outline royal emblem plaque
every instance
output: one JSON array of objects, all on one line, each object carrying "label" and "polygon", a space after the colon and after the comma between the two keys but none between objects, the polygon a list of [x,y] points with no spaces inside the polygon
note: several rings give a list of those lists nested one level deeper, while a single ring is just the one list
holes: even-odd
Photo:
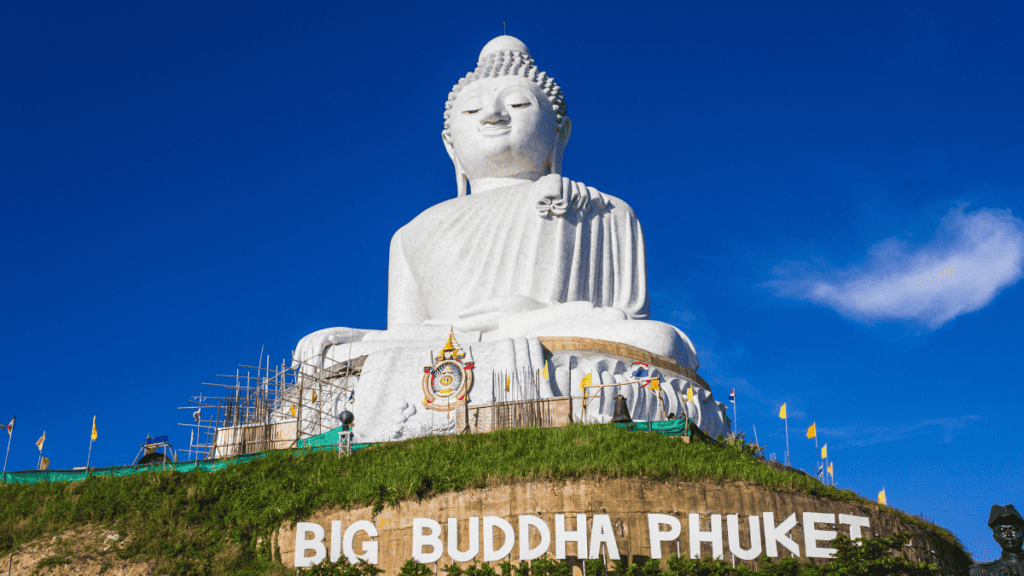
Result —
[{"label": "royal emblem plaque", "polygon": [[440,411],[449,411],[454,408],[465,405],[468,401],[468,395],[472,386],[473,366],[472,357],[466,362],[466,355],[459,347],[451,331],[446,342],[436,357],[431,352],[432,365],[424,367],[423,387],[425,408]]}]

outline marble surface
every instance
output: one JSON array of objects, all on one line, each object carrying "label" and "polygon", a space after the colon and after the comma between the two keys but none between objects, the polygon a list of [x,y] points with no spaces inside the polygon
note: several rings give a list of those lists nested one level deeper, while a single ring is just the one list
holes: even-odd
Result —
[{"label": "marble surface", "polygon": [[[313,366],[365,355],[367,359],[356,396],[372,411],[406,413],[423,399],[418,385],[424,359],[444,341],[449,329],[455,328],[462,346],[473,345],[480,378],[489,379],[489,371],[540,368],[538,357],[510,352],[542,336],[575,336],[628,344],[671,359],[695,371],[700,366],[694,345],[676,326],[650,320],[644,235],[637,216],[625,201],[562,175],[562,156],[572,130],[564,98],[558,85],[536,66],[526,45],[511,36],[500,36],[482,49],[476,69],[454,86],[447,102],[442,140],[455,168],[458,196],[427,209],[393,235],[389,258],[387,330],[328,328],[305,336],[296,347],[295,358]],[[618,370],[595,365],[603,380],[619,376]],[[426,426],[412,414],[406,417],[398,427]],[[690,384],[681,381],[668,387],[678,392]],[[706,413],[718,414],[717,406]]]},{"label": "marble surface", "polygon": [[[390,346],[369,353],[358,377],[353,377],[350,383],[356,390],[353,401],[349,403],[346,393],[322,398],[323,406],[332,407],[335,414],[347,409],[356,415],[354,429],[356,442],[385,442],[432,434],[456,432],[454,413],[437,412],[423,408],[422,378],[430,353],[436,353],[445,340],[429,342],[433,345]],[[491,373],[539,373],[548,362],[548,379],[538,378],[536,389],[511,394],[518,397],[535,398],[581,397],[580,380],[590,373],[594,385],[613,384],[636,380],[632,361],[609,353],[569,351],[546,354],[539,338],[508,338],[472,343],[468,335],[455,335],[464,351],[469,347],[476,367],[473,387],[469,390],[470,406],[486,405],[495,401],[491,388]],[[714,399],[710,391],[687,376],[670,370],[651,366],[645,376],[660,379],[663,392],[664,413],[687,414],[701,430],[714,437],[729,434],[729,421],[725,415],[725,406]],[[608,423],[613,414],[615,396],[622,393],[632,416],[637,421],[661,419],[656,395],[633,384],[589,390],[588,422],[593,423]],[[303,422],[304,434],[315,434],[341,424],[330,419],[315,423],[312,411]],[[332,349],[328,364],[348,360],[348,346],[337,346]],[[685,401],[687,388],[694,389],[694,401]],[[308,405],[312,400],[308,391],[303,403]]]}]

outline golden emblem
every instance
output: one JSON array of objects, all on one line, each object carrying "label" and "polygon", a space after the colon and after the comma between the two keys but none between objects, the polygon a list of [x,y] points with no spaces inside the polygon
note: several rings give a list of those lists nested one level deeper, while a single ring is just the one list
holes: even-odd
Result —
[{"label": "golden emblem", "polygon": [[474,364],[471,357],[466,361],[466,354],[459,348],[452,331],[450,331],[447,341],[436,357],[431,351],[431,365],[424,367],[423,390],[425,398],[422,404],[429,409],[440,411],[448,411],[456,407],[464,405],[468,402],[468,393],[472,385],[472,371]]}]

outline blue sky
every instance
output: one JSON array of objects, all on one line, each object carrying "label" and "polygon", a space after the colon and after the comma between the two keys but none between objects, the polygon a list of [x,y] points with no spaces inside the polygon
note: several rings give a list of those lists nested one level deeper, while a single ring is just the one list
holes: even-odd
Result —
[{"label": "blue sky", "polygon": [[444,5],[232,2],[210,3],[6,3],[0,13],[0,247],[5,262],[0,289],[0,421],[18,415],[8,469],[32,469],[38,454],[33,444],[45,428],[52,468],[84,465],[92,416],[99,416],[94,465],[129,464],[146,434],[169,434],[179,448],[188,444],[181,407],[209,381],[259,357],[286,358],[302,335],[326,326],[383,327],[386,320],[387,251],[391,234],[420,211],[455,194],[454,173],[440,141],[445,95],[505,23],[564,90],[573,127],[564,174],[629,201],[646,230],[653,317],[682,327],[694,340],[716,399],[738,391],[739,425],[781,458],[786,444],[778,408],[788,402],[792,461],[812,470],[816,451],[802,433],[815,421],[835,463],[837,484],[873,498],[884,485],[891,505],[930,518],[955,532],[980,562],[999,554],[985,523],[992,503],[1024,505],[1024,463],[1020,448],[1024,240],[1024,122],[1020,2],[928,2],[770,4],[755,2],[660,4],[451,3]]}]

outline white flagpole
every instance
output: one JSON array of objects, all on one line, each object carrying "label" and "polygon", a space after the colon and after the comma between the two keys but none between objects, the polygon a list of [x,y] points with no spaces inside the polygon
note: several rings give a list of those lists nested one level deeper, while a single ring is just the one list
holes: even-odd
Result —
[{"label": "white flagpole", "polygon": [[[821,468],[821,456],[820,449],[818,443],[818,436],[816,428],[816,422],[813,422],[812,425],[815,429],[815,437],[814,435],[816,450],[816,460],[817,464],[816,475]],[[819,476],[819,479],[822,479],[823,475]]]},{"label": "white flagpole", "polygon": [[[10,447],[13,434],[13,427],[8,428],[9,438],[8,444],[6,452],[4,466],[2,476],[0,476],[1,481],[5,480],[6,476],[6,468],[8,461]],[[17,419],[15,416],[12,420],[12,422]]]},{"label": "white flagpole", "polygon": [[734,434],[739,435],[738,418],[737,404],[736,401],[734,393],[732,401],[734,412]]},{"label": "white flagpole", "polygon": [[784,418],[786,434],[786,453],[785,462],[788,467],[790,465],[790,461],[789,452],[790,452],[788,438],[788,412],[787,414],[787,418]]},{"label": "white flagpole", "polygon": [[[87,458],[86,475],[89,476],[89,468],[91,460],[91,449],[94,441],[93,438],[93,433],[91,430],[90,435],[90,441],[88,454]],[[94,416],[93,422],[93,426],[92,430],[95,431],[95,423],[96,417]]]}]

